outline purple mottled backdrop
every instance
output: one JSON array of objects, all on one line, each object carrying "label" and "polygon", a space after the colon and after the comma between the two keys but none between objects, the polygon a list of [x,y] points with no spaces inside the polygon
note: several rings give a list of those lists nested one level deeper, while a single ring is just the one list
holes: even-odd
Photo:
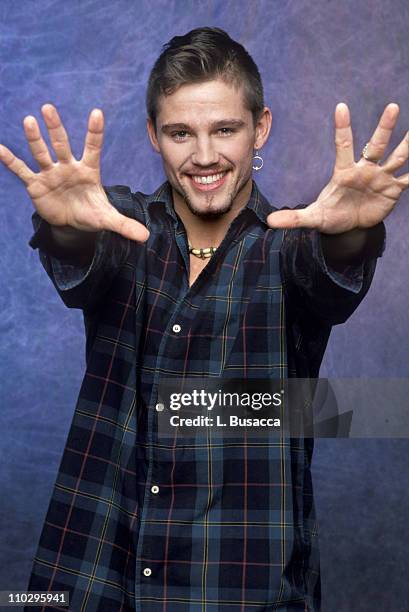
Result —
[{"label": "purple mottled backdrop", "polygon": [[[408,46],[409,10],[408,0],[217,0],[211,1],[137,0],[1,0],[0,5],[0,37],[1,97],[0,140],[29,163],[30,156],[21,127],[25,114],[39,115],[40,106],[49,100],[57,105],[70,135],[75,154],[81,153],[88,111],[98,105],[106,114],[106,135],[102,166],[104,184],[128,184],[135,190],[151,192],[164,180],[159,157],[151,151],[145,131],[144,95],[148,74],[162,44],[173,36],[203,25],[220,26],[244,44],[260,67],[274,121],[270,140],[263,153],[266,162],[257,182],[275,205],[311,203],[329,178],[334,160],[333,113],[337,101],[349,103],[358,154],[370,135],[385,105],[394,100],[402,109],[392,144],[398,144],[409,124]],[[2,268],[0,298],[1,302],[1,530],[0,589],[25,589],[32,561],[71,420],[84,369],[84,337],[81,311],[65,309],[30,246],[32,205],[20,181],[0,167]],[[409,608],[409,543],[408,440],[321,440],[316,443],[313,471],[321,535],[324,612],[406,612]],[[334,329],[321,374],[336,377],[409,377],[409,243],[407,235],[409,194],[405,195],[392,215],[386,220],[388,244],[367,297],[347,323]]]}]

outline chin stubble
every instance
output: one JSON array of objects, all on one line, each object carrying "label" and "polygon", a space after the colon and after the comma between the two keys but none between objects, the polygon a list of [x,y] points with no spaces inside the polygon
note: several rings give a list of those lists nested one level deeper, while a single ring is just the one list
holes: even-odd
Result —
[{"label": "chin stubble", "polygon": [[[182,184],[178,181],[177,187],[174,187],[182,197],[189,211],[194,215],[202,219],[212,220],[216,220],[229,212],[232,208],[235,199],[244,187],[247,182],[247,178],[240,183],[236,192],[230,192],[227,196],[225,205],[223,208],[216,211],[202,211],[195,208],[193,203],[188,194],[185,190]],[[214,195],[209,195],[210,201],[214,198]]]},{"label": "chin stubble", "polygon": [[[236,193],[231,192],[227,195],[226,200],[224,207],[216,211],[201,211],[194,207],[193,203],[188,194],[185,190],[181,184],[180,186],[181,190],[180,194],[181,194],[185,202],[187,207],[191,213],[198,217],[202,219],[215,220],[221,217],[227,213],[232,209],[235,198],[237,194],[241,189],[240,187]],[[214,197],[214,195],[210,195],[206,198],[211,201]]]},{"label": "chin stubble", "polygon": [[188,194],[184,190],[182,194],[187,206],[191,213],[198,217],[202,219],[216,219],[220,217],[229,212],[232,208],[234,199],[233,194],[230,193],[227,197],[227,201],[225,206],[220,209],[216,211],[202,211],[195,208]]}]

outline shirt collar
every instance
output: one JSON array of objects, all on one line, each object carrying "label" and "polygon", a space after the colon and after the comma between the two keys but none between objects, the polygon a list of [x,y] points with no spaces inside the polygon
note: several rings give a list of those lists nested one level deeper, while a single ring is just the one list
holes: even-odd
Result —
[{"label": "shirt collar", "polygon": [[151,194],[146,197],[146,203],[149,211],[160,206],[160,208],[165,208],[166,213],[172,217],[177,222],[177,217],[173,205],[173,201],[171,185],[168,181],[165,181],[160,187]]},{"label": "shirt collar", "polygon": [[[250,197],[244,209],[251,211],[254,213],[263,224],[267,225],[266,219],[269,214],[278,209],[270,204],[260,191],[253,179],[252,184],[252,189]],[[153,207],[157,207],[159,205],[165,208],[166,213],[172,217],[177,222],[177,217],[173,205],[172,189],[169,182],[165,181],[156,191],[146,197],[146,203],[149,210]]]}]

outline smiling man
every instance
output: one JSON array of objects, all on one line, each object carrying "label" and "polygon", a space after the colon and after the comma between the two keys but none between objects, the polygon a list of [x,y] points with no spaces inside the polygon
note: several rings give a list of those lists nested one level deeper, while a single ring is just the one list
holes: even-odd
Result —
[{"label": "smiling man", "polygon": [[90,115],[83,157],[75,160],[57,110],[49,103],[41,109],[57,159],[54,163],[34,116],[25,117],[24,130],[40,171],[35,173],[5,147],[0,148],[0,160],[23,180],[34,203],[32,248],[39,248],[41,261],[66,306],[83,309],[87,338],[87,367],[32,571],[29,591],[69,591],[70,610],[86,612],[210,610],[214,611],[321,610],[320,575],[316,525],[310,470],[313,446],[311,438],[267,437],[261,441],[239,433],[236,439],[189,441],[176,435],[170,442],[158,436],[158,418],[163,409],[157,395],[161,378],[284,380],[293,377],[317,377],[332,325],[344,322],[365,296],[384,245],[384,220],[408,184],[408,175],[393,175],[407,161],[408,137],[380,164],[400,109],[394,104],[388,105],[360,160],[355,162],[348,107],[340,103],[335,110],[336,160],[332,178],[309,207],[277,211],[259,191],[251,173],[262,166],[260,151],[269,136],[272,114],[264,102],[259,70],[243,47],[218,28],[201,28],[170,40],[155,64],[149,80],[147,98],[147,129],[154,149],[161,155],[167,179],[153,194],[132,193],[128,187],[102,188],[99,167],[103,135],[103,113],[95,108]]},{"label": "smiling man", "polygon": [[[165,172],[172,186],[173,207],[187,229],[189,241],[198,249],[215,249],[221,242],[231,222],[250,199],[252,187],[252,162],[254,148],[261,148],[266,140],[271,126],[271,111],[261,106],[255,122],[250,109],[244,104],[242,88],[227,81],[213,79],[208,81],[181,85],[173,94],[156,101],[157,108],[148,100],[150,115],[148,122],[148,132],[153,146],[162,156]],[[192,257],[190,265],[190,285],[207,263],[207,258]],[[155,83],[155,72],[152,73],[151,88]]]},{"label": "smiling man", "polygon": [[153,146],[162,156],[165,171],[175,191],[175,207],[179,212],[186,209],[203,219],[220,218],[231,220],[248,201],[251,191],[252,160],[254,147],[263,146],[271,123],[270,111],[266,108],[258,119],[257,136],[255,141],[251,111],[244,106],[240,90],[235,92],[231,85],[221,80],[213,80],[181,87],[160,106],[159,116],[155,113],[155,121],[149,118],[148,129]]}]

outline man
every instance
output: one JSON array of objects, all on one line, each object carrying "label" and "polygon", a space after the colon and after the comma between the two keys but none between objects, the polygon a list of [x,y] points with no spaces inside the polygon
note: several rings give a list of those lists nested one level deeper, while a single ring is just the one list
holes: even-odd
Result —
[{"label": "man", "polygon": [[53,162],[34,116],[24,118],[24,130],[40,171],[36,174],[4,147],[0,147],[0,159],[24,181],[35,207],[32,247],[40,249],[40,259],[66,306],[83,309],[87,336],[87,368],[34,563],[29,590],[70,591],[70,610],[77,612],[148,610],[320,610],[320,580],[316,525],[310,473],[312,441],[306,438],[228,439],[189,443],[183,437],[166,440],[158,435],[157,426],[162,407],[157,399],[160,378],[284,379],[288,377],[317,377],[332,325],[345,321],[367,293],[385,239],[383,222],[408,184],[408,175],[393,176],[408,158],[408,135],[380,166],[399,111],[397,104],[388,105],[360,160],[355,163],[348,107],[340,103],[335,110],[336,158],[333,176],[316,200],[306,208],[277,211],[260,193],[252,178],[252,168],[262,165],[260,152],[271,130],[271,112],[264,104],[260,73],[245,49],[218,28],[201,28],[170,40],[152,70],[147,92],[148,132],[154,149],[160,153],[168,180],[153,194],[131,193],[128,187],[102,188],[99,167],[104,117],[98,108],[91,112],[82,160],[73,159],[66,133],[55,108],[48,104],[41,109],[58,162]]}]

